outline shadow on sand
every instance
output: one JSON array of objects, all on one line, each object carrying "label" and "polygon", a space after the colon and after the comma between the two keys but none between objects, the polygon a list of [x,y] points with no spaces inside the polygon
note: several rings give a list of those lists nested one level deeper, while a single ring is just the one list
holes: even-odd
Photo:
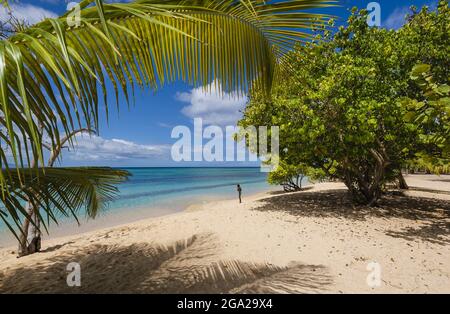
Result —
[{"label": "shadow on sand", "polygon": [[74,244],[76,242],[72,241],[68,241],[68,242],[61,244],[46,248],[46,249],[40,251],[43,253],[56,251],[68,245]]},{"label": "shadow on sand", "polygon": [[[280,267],[270,264],[258,264],[232,260],[217,261],[214,257],[217,251],[218,243],[212,234],[194,236],[184,241],[180,241],[168,246],[156,246],[141,244],[124,247],[118,247],[94,245],[81,252],[59,256],[51,260],[51,265],[20,268],[5,275],[0,273],[0,292],[5,293],[198,293],[303,293],[326,292],[332,280],[326,269],[321,266],[304,265],[293,263],[287,267]],[[81,267],[81,287],[68,287],[66,283],[66,265],[71,262],[78,262]]]},{"label": "shadow on sand", "polygon": [[261,211],[281,211],[286,212],[294,216],[313,217],[327,217],[344,218],[352,220],[364,220],[370,217],[380,217],[388,219],[393,218],[401,218],[413,220],[418,220],[423,223],[421,227],[417,228],[407,228],[401,231],[390,231],[386,233],[390,236],[403,238],[409,240],[413,240],[417,239],[443,245],[450,245],[450,202],[446,200],[388,194],[384,196],[380,202],[379,207],[358,206],[353,204],[346,190],[329,190],[325,191],[304,192],[275,196],[261,201],[261,206],[255,209]]}]

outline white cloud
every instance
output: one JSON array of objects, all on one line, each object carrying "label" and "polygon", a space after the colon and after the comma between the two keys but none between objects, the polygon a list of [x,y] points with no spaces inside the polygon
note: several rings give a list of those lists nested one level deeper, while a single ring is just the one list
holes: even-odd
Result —
[{"label": "white cloud", "polygon": [[157,125],[160,127],[164,128],[168,128],[172,129],[173,127],[173,126],[167,123],[162,122],[158,122]]},{"label": "white cloud", "polygon": [[42,2],[52,4],[59,4],[61,2],[66,2],[66,0],[40,0],[40,2]]},{"label": "white cloud", "polygon": [[404,7],[399,7],[395,9],[394,10],[389,16],[384,23],[384,26],[388,29],[398,29],[404,25],[406,21],[406,15],[410,13],[411,13],[410,7],[406,6]]},{"label": "white cloud", "polygon": [[[11,3],[10,6],[13,15],[20,20],[25,20],[30,24],[34,24],[41,21],[45,18],[54,18],[58,16],[57,14],[53,12],[37,6],[30,4],[25,4]],[[0,7],[0,21],[7,21],[9,18],[9,10],[4,7]]]},{"label": "white cloud", "polygon": [[91,136],[83,134],[84,135],[77,136],[76,141],[74,141],[74,148],[69,151],[63,151],[63,157],[76,161],[115,161],[135,159],[146,158],[153,158],[158,156],[162,156],[168,151],[170,147],[166,145],[144,145],[121,139],[105,139],[99,136]]},{"label": "white cloud", "polygon": [[[388,17],[385,21],[384,20],[383,26],[388,29],[392,29],[396,30],[402,27],[406,22],[406,17],[407,15],[411,15],[413,13],[410,7],[411,6],[405,6],[403,7],[397,7]],[[438,0],[434,0],[426,4],[423,6],[427,6],[430,11],[435,11],[437,8],[438,4]],[[418,7],[419,11],[422,8]]]},{"label": "white cloud", "polygon": [[66,10],[68,11],[75,7],[75,6],[79,4],[78,2],[71,2],[67,3],[67,5]]},{"label": "white cloud", "polygon": [[184,107],[181,112],[188,117],[193,118],[202,118],[205,125],[235,125],[242,116],[241,112],[244,108],[247,101],[246,97],[239,97],[237,93],[223,93],[219,91],[214,82],[205,88],[195,88],[188,92],[178,93],[176,95],[176,99],[182,102],[189,103],[189,105]]}]

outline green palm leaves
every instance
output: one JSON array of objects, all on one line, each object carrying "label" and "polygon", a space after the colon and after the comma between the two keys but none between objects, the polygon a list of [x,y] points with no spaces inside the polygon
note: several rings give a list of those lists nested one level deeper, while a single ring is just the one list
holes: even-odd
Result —
[{"label": "green palm leaves", "polygon": [[[270,87],[275,72],[284,53],[298,41],[310,37],[304,30],[323,22],[328,17],[321,15],[304,13],[308,9],[329,6],[332,1],[314,0],[269,2],[252,0],[224,0],[220,1],[200,0],[144,0],[127,3],[105,4],[98,0],[96,6],[90,6],[91,1],[82,1],[78,21],[76,13],[74,23],[68,24],[68,14],[58,19],[48,19],[21,32],[0,43],[0,91],[2,136],[3,146],[11,150],[16,166],[30,160],[20,155],[20,150],[32,153],[42,162],[41,137],[37,131],[39,123],[55,147],[61,131],[68,133],[74,128],[89,125],[97,127],[100,97],[108,104],[106,85],[108,81],[113,85],[117,101],[121,91],[129,101],[131,88],[136,85],[156,88],[166,82],[180,79],[195,85],[205,85],[217,77],[224,89],[245,91],[251,84],[258,84],[266,88]],[[3,148],[0,153],[2,168],[7,166],[7,157]],[[0,185],[5,180],[0,177]]]},{"label": "green palm leaves", "polygon": [[59,216],[73,216],[76,220],[80,210],[84,210],[88,217],[93,218],[114,198],[118,191],[117,185],[125,180],[129,174],[127,171],[104,168],[76,167],[78,168],[41,168],[37,169],[29,168],[20,170],[20,177],[16,171],[2,171],[3,176],[7,178],[6,182],[9,193],[2,194],[1,199],[3,205],[0,209],[0,215],[15,236],[18,236],[15,227],[20,230],[21,218],[30,216],[25,205],[29,201],[34,208],[43,208],[42,212],[36,212],[40,221],[44,222],[44,229],[49,225],[45,221],[57,221]]},{"label": "green palm leaves", "polygon": [[[129,103],[135,86],[156,88],[170,81],[183,80],[191,84],[204,86],[216,79],[224,90],[246,91],[251,85],[269,89],[286,52],[297,42],[309,38],[308,30],[326,22],[329,16],[304,12],[310,9],[332,6],[335,1],[319,0],[287,0],[273,1],[251,0],[140,0],[129,3],[104,3],[100,0],[85,0],[73,11],[57,19],[48,19],[14,35],[0,43],[0,164],[3,170],[0,174],[0,185],[3,202],[20,186],[18,182],[28,182],[22,169],[29,167],[35,158],[43,166],[42,140],[45,136],[53,148],[58,147],[62,132],[69,135],[75,128],[88,127],[98,128],[99,104],[104,102],[107,114],[108,110],[107,85],[112,84],[117,104],[122,94]],[[15,169],[8,168],[13,164]]]}]

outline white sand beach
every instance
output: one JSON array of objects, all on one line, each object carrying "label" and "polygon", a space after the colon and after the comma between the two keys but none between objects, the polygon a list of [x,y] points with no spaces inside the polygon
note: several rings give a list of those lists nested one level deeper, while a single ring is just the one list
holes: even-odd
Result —
[{"label": "white sand beach", "polygon": [[[450,176],[410,175],[405,178],[412,188],[403,195],[388,193],[377,208],[352,206],[348,199],[345,187],[342,183],[321,183],[301,192],[286,194],[273,193],[255,195],[245,198],[242,205],[233,200],[218,201],[191,207],[184,212],[78,235],[45,240],[42,252],[17,259],[14,247],[0,249],[0,293],[38,293],[42,292],[89,293],[277,293],[450,293]],[[66,265],[74,261],[81,265],[81,287],[68,287],[66,283]],[[367,267],[374,262],[380,266],[380,286],[369,285],[367,279],[373,270]]]}]

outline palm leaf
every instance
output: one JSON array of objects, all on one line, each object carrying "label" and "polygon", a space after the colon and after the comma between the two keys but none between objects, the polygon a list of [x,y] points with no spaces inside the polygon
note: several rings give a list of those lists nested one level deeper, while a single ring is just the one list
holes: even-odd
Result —
[{"label": "palm leaf", "polygon": [[[42,136],[36,130],[40,124],[56,147],[60,132],[70,133],[74,128],[90,125],[97,129],[99,110],[99,95],[103,94],[107,105],[106,88],[108,81],[113,84],[117,103],[121,92],[129,100],[129,89],[136,85],[156,88],[170,81],[183,80],[191,84],[205,86],[216,79],[225,90],[246,91],[251,84],[256,84],[269,90],[284,53],[298,41],[308,39],[310,35],[305,31],[318,23],[324,23],[329,16],[303,12],[309,9],[331,6],[334,1],[318,0],[284,0],[276,2],[255,0],[142,0],[129,3],[106,4],[96,0],[96,6],[90,5],[91,1],[82,1],[80,25],[69,27],[66,15],[56,19],[48,19],[12,36],[0,42],[0,86],[2,149],[0,160],[2,167],[8,167],[8,156],[2,152],[8,148],[12,154],[16,167],[22,162],[20,150],[25,146],[42,163]],[[5,185],[4,180],[0,177],[0,185]]]},{"label": "palm leaf", "polygon": [[57,216],[72,216],[78,221],[78,213],[83,209],[88,218],[95,218],[99,212],[105,208],[109,202],[115,198],[118,192],[117,184],[123,182],[130,175],[127,171],[108,168],[86,167],[76,167],[72,168],[56,168],[20,169],[20,177],[17,171],[2,171],[6,182],[5,187],[10,193],[2,193],[0,197],[3,205],[0,209],[0,217],[16,237],[22,223],[22,219],[31,219],[26,207],[28,201],[35,205],[34,207],[43,209],[43,213],[39,213],[39,220],[43,222],[46,230],[50,221],[57,222]]},{"label": "palm leaf", "polygon": [[[73,188],[78,192],[63,194],[71,190],[69,177],[63,183],[46,188],[45,184],[58,180],[64,180],[64,176],[58,177],[55,169],[25,169],[44,165],[42,149],[44,136],[49,140],[51,149],[59,148],[61,134],[68,134],[87,125],[98,129],[100,103],[104,102],[107,115],[109,104],[106,85],[113,84],[117,106],[122,93],[128,103],[136,86],[157,88],[171,81],[182,80],[196,86],[207,86],[211,81],[220,82],[219,89],[246,92],[250,86],[257,86],[268,92],[280,67],[284,66],[284,56],[297,42],[310,39],[308,30],[327,21],[330,16],[304,11],[334,5],[335,1],[319,0],[282,0],[278,1],[246,0],[140,0],[128,3],[104,3],[99,0],[83,0],[80,5],[80,24],[72,26],[68,22],[69,13],[55,19],[47,19],[0,42],[0,167],[1,198],[4,208],[1,213],[2,218],[9,215],[16,224],[26,212],[20,205],[33,188],[41,193],[35,201],[47,210],[48,217],[54,219],[53,209],[68,215],[64,206],[75,212],[81,205],[80,200],[88,201],[88,208],[96,208],[96,198],[90,198],[95,191],[107,194],[115,191],[110,184],[103,190],[96,190],[92,181],[81,181]],[[78,180],[88,180],[86,171],[70,174]],[[32,160],[38,160],[37,166],[32,165]]]}]

